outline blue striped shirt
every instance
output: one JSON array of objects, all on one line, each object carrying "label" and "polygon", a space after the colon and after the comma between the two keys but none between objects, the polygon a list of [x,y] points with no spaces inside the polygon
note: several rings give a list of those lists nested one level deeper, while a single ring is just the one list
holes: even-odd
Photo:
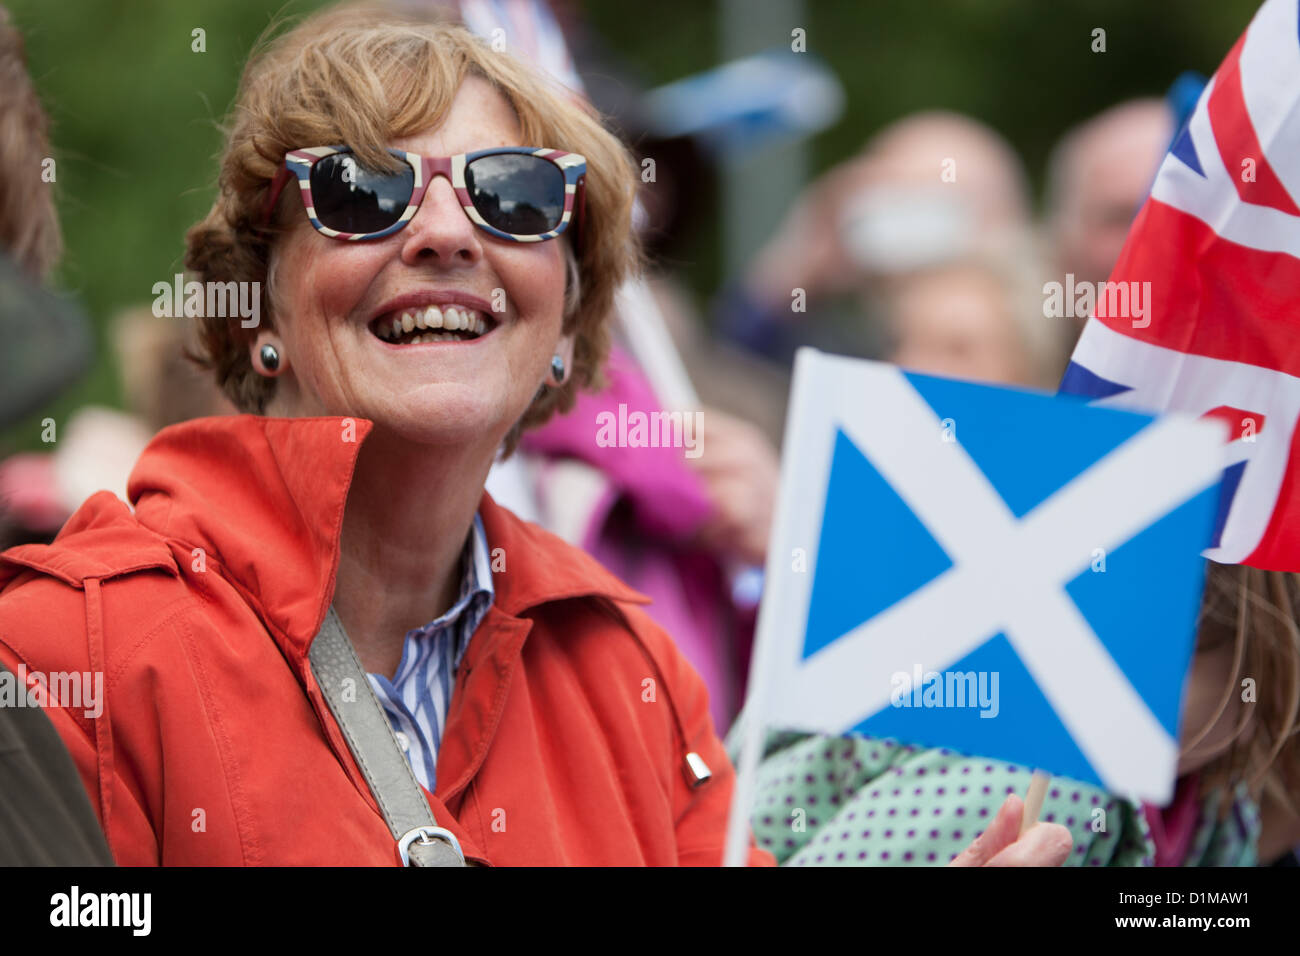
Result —
[{"label": "blue striped shirt", "polygon": [[417,780],[432,793],[436,784],[436,760],[454,684],[455,672],[473,634],[495,600],[488,546],[480,517],[476,514],[461,560],[461,584],[458,597],[452,608],[435,620],[406,634],[400,663],[391,682],[385,675],[369,674],[370,683],[401,745]]}]

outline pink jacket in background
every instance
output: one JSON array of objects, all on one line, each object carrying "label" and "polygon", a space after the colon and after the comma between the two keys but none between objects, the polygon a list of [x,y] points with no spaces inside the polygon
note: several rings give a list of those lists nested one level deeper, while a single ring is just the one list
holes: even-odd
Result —
[{"label": "pink jacket in background", "polygon": [[[579,529],[572,539],[622,580],[654,600],[647,612],[673,637],[685,657],[699,671],[710,693],[711,716],[722,734],[740,707],[754,623],[754,609],[740,609],[734,604],[722,556],[696,546],[695,536],[712,511],[704,486],[685,458],[684,449],[671,447],[603,447],[597,443],[600,412],[618,413],[620,404],[630,413],[662,411],[646,379],[628,355],[615,347],[606,366],[607,388],[599,393],[581,392],[573,411],[525,434],[520,449],[541,462],[534,487],[544,516],[566,515],[565,524]],[[583,479],[575,481],[574,461],[587,465]]]}]

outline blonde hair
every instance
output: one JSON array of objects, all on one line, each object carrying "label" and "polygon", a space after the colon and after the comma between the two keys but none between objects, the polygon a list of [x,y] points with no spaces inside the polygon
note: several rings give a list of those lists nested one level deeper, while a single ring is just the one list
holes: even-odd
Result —
[{"label": "blonde hair", "polygon": [[[987,278],[1001,292],[1003,313],[1011,323],[1015,339],[1020,348],[1021,384],[1042,389],[1053,389],[1060,380],[1068,354],[1062,321],[1044,318],[1042,290],[1044,268],[1036,249],[1036,235],[1029,229],[1012,229],[995,236],[986,236],[979,244],[961,253],[916,269],[887,276],[864,296],[871,313],[888,317],[894,313],[899,297],[905,289],[948,273],[975,273]],[[886,327],[884,334],[887,340],[897,338],[899,330]]]},{"label": "blonde hair", "polygon": [[[587,159],[586,205],[579,253],[572,254],[572,229],[558,240],[565,243],[569,277],[562,330],[575,336],[573,366],[564,387],[543,389],[505,441],[507,453],[523,431],[572,406],[578,388],[598,386],[610,339],[608,321],[617,287],[640,263],[630,221],[636,178],[628,150],[600,121],[543,75],[452,23],[419,21],[378,5],[352,4],[316,14],[282,35],[262,38],[244,70],[220,164],[218,196],[206,217],[188,231],[186,265],[199,281],[261,281],[263,320],[274,329],[275,309],[267,274],[272,245],[286,230],[286,199],[281,196],[272,228],[262,227],[262,210],[287,150],[346,142],[366,165],[390,170],[397,161],[385,151],[388,142],[435,127],[446,114],[462,82],[470,75],[486,80],[511,105],[519,121],[523,143],[579,153]],[[262,412],[274,389],[273,381],[254,372],[247,347],[257,333],[228,318],[208,317],[201,320],[201,361],[213,370],[222,389],[241,410]]]},{"label": "blonde hair", "polygon": [[[1256,698],[1244,708],[1227,749],[1200,770],[1203,793],[1220,788],[1230,791],[1243,782],[1254,791],[1268,789],[1294,810],[1300,810],[1297,798],[1300,792],[1300,629],[1295,612],[1300,608],[1300,577],[1294,574],[1210,562],[1200,618],[1197,651],[1205,651],[1231,643],[1234,654],[1217,712],[1183,744],[1183,751],[1191,750],[1213,729],[1229,706],[1233,695],[1243,694],[1242,681],[1253,678]],[[1224,801],[1224,813],[1232,801]]]}]

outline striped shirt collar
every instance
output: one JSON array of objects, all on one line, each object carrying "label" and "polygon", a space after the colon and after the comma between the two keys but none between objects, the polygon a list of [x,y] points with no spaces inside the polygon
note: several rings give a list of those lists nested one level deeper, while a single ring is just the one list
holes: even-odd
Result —
[{"label": "striped shirt collar", "polygon": [[476,512],[466,545],[461,557],[461,582],[457,599],[450,609],[434,620],[409,632],[404,643],[403,657],[392,683],[400,685],[405,676],[412,643],[451,628],[455,636],[456,646],[453,668],[458,665],[468,645],[468,641],[495,597],[489,551],[482,520]]},{"label": "striped shirt collar", "polygon": [[431,792],[436,788],[436,761],[454,689],[454,676],[471,638],[493,603],[495,594],[489,552],[483,524],[477,513],[461,557],[461,584],[457,600],[449,610],[427,624],[409,631],[404,638],[401,660],[391,682],[385,675],[369,674],[368,679],[417,779]]}]

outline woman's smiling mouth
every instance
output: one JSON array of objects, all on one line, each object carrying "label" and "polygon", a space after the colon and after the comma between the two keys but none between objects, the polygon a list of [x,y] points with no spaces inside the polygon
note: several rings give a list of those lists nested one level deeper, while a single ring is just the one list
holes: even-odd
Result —
[{"label": "woman's smiling mouth", "polygon": [[398,310],[381,315],[370,324],[371,333],[388,344],[397,345],[425,344],[439,342],[462,342],[471,341],[491,332],[498,325],[495,320],[479,310],[459,305],[430,305],[423,308],[415,307]]}]

